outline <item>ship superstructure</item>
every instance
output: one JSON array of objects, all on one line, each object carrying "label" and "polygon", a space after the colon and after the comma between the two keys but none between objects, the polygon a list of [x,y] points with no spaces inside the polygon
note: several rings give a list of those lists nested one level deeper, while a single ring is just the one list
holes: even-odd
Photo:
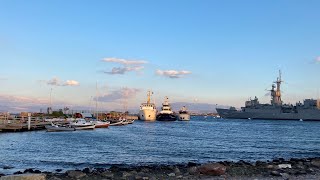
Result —
[{"label": "ship superstructure", "polygon": [[160,112],[157,116],[157,120],[160,121],[175,121],[177,119],[172,110],[171,109],[171,108],[168,97],[165,97],[165,99],[163,103],[162,102],[162,107]]},{"label": "ship superstructure", "polygon": [[184,105],[180,110],[179,112],[178,119],[182,121],[189,121],[190,119],[190,115],[186,107]]},{"label": "ship superstructure", "polygon": [[157,110],[156,107],[155,103],[151,103],[151,94],[154,94],[150,91],[148,91],[147,96],[147,101],[146,103],[142,103],[140,107],[139,115],[139,119],[141,120],[148,121],[155,121],[156,119]]},{"label": "ship superstructure", "polygon": [[281,83],[283,82],[281,78],[281,73],[279,70],[279,76],[272,86],[270,91],[271,97],[271,104],[260,104],[257,97],[245,102],[245,107],[242,107],[241,110],[236,110],[235,106],[228,109],[224,109],[218,108],[216,109],[219,114],[222,118],[239,119],[262,119],[285,120],[307,120],[320,121],[320,101],[315,99],[305,99],[303,103],[299,102],[295,105],[289,104],[283,104],[281,97]]}]

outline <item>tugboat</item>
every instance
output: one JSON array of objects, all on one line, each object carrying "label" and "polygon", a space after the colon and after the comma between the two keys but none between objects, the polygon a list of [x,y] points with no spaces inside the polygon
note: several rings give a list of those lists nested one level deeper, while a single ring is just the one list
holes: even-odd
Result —
[{"label": "tugboat", "polygon": [[156,106],[155,104],[150,102],[151,98],[150,99],[151,95],[151,93],[149,90],[147,95],[148,99],[147,97],[147,103],[142,103],[140,107],[139,115],[139,119],[141,120],[148,121],[155,121],[156,119],[156,112],[157,114]]},{"label": "tugboat", "polygon": [[190,120],[190,116],[189,112],[188,112],[186,107],[184,105],[179,112],[178,119],[182,121],[189,121]]},{"label": "tugboat", "polygon": [[169,103],[168,97],[165,97],[165,99],[163,103],[162,104],[162,108],[160,112],[157,116],[157,120],[160,121],[176,121],[177,119],[177,117],[176,117],[171,109],[171,107]]}]

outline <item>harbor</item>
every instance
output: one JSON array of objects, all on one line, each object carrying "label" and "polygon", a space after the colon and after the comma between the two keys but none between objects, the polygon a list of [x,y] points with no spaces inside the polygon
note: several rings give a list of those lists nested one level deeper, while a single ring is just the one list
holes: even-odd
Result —
[{"label": "harbor", "polygon": [[[243,161],[252,164],[257,161],[266,162],[279,158],[283,158],[287,161],[294,157],[299,159],[320,157],[318,144],[320,144],[318,131],[320,123],[314,122],[286,121],[273,121],[263,120],[259,121],[243,120],[230,120],[218,119],[211,117],[196,116],[187,121],[181,121],[165,122],[157,121],[150,123],[142,121],[135,121],[132,125],[97,129],[93,131],[78,131],[49,133],[44,130],[16,133],[1,133],[0,148],[1,152],[0,174],[11,174],[31,168],[43,172],[52,172],[59,177],[69,170],[83,170],[87,168],[92,170],[107,169],[105,171],[112,167],[131,167],[130,172],[136,167],[142,166],[153,167],[163,167],[179,165],[186,165],[190,162],[197,166],[210,162],[220,162],[227,161],[234,162]],[[270,171],[260,171],[267,173],[268,177],[274,177]],[[120,177],[113,169],[114,177]],[[166,171],[166,177],[173,172]],[[38,156],[31,156],[35,152]],[[87,177],[93,176],[89,172]],[[179,167],[182,173],[184,168]]]}]

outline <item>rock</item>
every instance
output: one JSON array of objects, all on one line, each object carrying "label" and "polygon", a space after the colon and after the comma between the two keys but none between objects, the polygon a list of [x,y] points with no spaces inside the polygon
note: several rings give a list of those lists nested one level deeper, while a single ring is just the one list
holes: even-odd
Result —
[{"label": "rock", "polygon": [[12,173],[16,175],[17,174],[24,174],[20,171],[19,171]]},{"label": "rock", "polygon": [[34,173],[34,170],[31,168],[27,169],[23,172],[26,173]]},{"label": "rock", "polygon": [[59,178],[54,176],[48,179],[49,180],[63,180]]},{"label": "rock", "polygon": [[5,176],[5,174],[0,173],[0,177],[3,176]]},{"label": "rock", "polygon": [[201,166],[197,168],[200,173],[207,175],[213,175],[218,176],[216,175],[221,175],[225,174],[226,170],[226,166],[223,165],[218,163],[209,163],[207,164],[201,165]]},{"label": "rock", "polygon": [[300,170],[298,171],[297,171],[293,174],[298,175],[304,175],[308,173],[304,170]]},{"label": "rock", "polygon": [[81,171],[84,173],[88,174],[92,173],[92,169],[89,168],[85,168]]},{"label": "rock", "polygon": [[281,175],[283,179],[288,180],[290,177],[291,176],[287,173],[280,173],[280,175]]},{"label": "rock", "polygon": [[311,161],[311,165],[315,166],[319,168],[320,168],[320,159],[314,159],[312,160]]},{"label": "rock", "polygon": [[101,173],[101,176],[105,177],[109,179],[113,179],[114,178],[114,174],[113,173],[109,171],[104,171],[106,172]]},{"label": "rock", "polygon": [[273,176],[281,176],[280,172],[276,171],[271,171],[270,175],[271,174]]},{"label": "rock", "polygon": [[56,169],[55,171],[57,172],[61,172],[63,170],[61,169]]},{"label": "rock", "polygon": [[191,175],[195,175],[199,174],[198,170],[196,166],[192,166],[194,167],[189,167],[188,169],[188,173]]},{"label": "rock", "polygon": [[0,179],[1,180],[46,180],[46,175],[44,174],[18,174],[20,175],[16,175],[2,176]]},{"label": "rock", "polygon": [[280,169],[288,168],[292,168],[291,164],[280,164],[276,167]]},{"label": "rock", "polygon": [[187,166],[190,167],[198,165],[197,164],[193,162],[188,162]]},{"label": "rock", "polygon": [[180,175],[181,173],[180,169],[177,167],[174,168],[174,172],[176,175]]},{"label": "rock", "polygon": [[70,170],[65,173],[69,176],[67,177],[69,177],[77,179],[81,178],[85,176],[86,176],[86,174],[80,171],[74,170]]},{"label": "rock", "polygon": [[128,177],[132,176],[132,174],[128,172],[126,172],[126,171],[122,173],[122,177],[126,179]]},{"label": "rock", "polygon": [[269,169],[274,169],[274,165],[267,165],[266,168]]},{"label": "rock", "polygon": [[167,175],[170,177],[175,177],[176,176],[175,173],[171,173]]},{"label": "rock", "polygon": [[38,174],[43,173],[39,170],[34,170],[34,173]]}]

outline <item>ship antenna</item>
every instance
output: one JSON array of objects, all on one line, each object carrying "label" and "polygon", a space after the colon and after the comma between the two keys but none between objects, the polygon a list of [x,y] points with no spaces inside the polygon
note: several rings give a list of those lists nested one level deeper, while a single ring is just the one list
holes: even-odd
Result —
[{"label": "ship antenna", "polygon": [[147,104],[150,104],[150,100],[151,92],[149,90],[147,96],[148,97],[147,102]]}]

